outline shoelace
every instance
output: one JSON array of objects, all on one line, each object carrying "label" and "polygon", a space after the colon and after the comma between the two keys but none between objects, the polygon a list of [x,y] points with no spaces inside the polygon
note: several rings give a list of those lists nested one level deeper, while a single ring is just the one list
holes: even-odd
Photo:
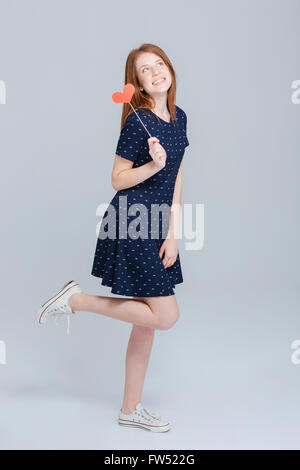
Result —
[{"label": "shoelace", "polygon": [[157,413],[155,412],[150,412],[150,411],[143,407],[141,410],[137,410],[142,416],[145,419],[149,421],[158,420],[162,417]]},{"label": "shoelace", "polygon": [[60,320],[64,314],[67,315],[67,336],[69,336],[70,332],[70,321],[71,315],[68,313],[66,314],[62,307],[61,311],[59,311],[59,308],[57,312],[53,314],[54,318],[54,322],[57,327],[59,325],[59,321],[57,320]]},{"label": "shoelace", "polygon": [[[70,334],[70,314],[67,314],[67,336],[71,335]],[[58,320],[62,318],[62,314],[55,314],[54,321],[56,326],[60,325]]]},{"label": "shoelace", "polygon": [[149,411],[145,408],[142,409],[149,415],[155,419],[159,420],[160,418],[161,420],[161,417],[159,413],[154,412],[150,411],[152,412]]}]

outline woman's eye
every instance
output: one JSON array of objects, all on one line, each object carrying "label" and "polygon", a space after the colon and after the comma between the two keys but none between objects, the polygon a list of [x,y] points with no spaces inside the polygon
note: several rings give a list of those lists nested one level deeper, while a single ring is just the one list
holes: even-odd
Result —
[{"label": "woman's eye", "polygon": [[[164,65],[164,63],[163,62],[159,62],[158,65]],[[145,67],[142,71],[144,72],[147,68],[148,70],[148,67]]]}]

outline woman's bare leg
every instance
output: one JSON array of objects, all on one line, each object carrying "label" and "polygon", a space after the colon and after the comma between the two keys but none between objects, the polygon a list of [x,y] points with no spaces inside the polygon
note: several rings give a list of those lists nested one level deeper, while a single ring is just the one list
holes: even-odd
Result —
[{"label": "woman's bare leg", "polygon": [[137,300],[91,295],[83,293],[74,293],[69,299],[69,304],[73,311],[86,311],[104,315],[116,319],[146,327],[155,328],[159,328],[159,318],[146,303]]},{"label": "woman's bare leg", "polygon": [[[151,328],[134,325],[133,326],[126,353],[126,367],[125,384],[123,402],[121,411],[129,415],[135,408],[138,403],[142,401],[142,394],[145,378],[153,343],[155,330]],[[169,308],[174,308],[174,299],[144,298],[140,298],[141,301],[148,303],[153,310],[156,308],[165,308],[166,304],[168,304]],[[172,322],[170,319],[169,328],[177,321],[179,312],[172,317]],[[134,298],[138,300],[139,298]]]},{"label": "woman's bare leg", "polygon": [[122,412],[129,414],[134,410],[136,406],[142,399],[142,392],[144,384],[146,372],[151,354],[155,331],[153,328],[145,327],[137,325],[133,325],[126,353],[125,372],[125,384],[122,408]]},{"label": "woman's bare leg", "polygon": [[173,323],[174,318],[177,318],[178,312],[177,302],[175,296],[176,295],[151,298],[142,298],[146,301],[135,300],[130,298],[128,299],[100,296],[86,294],[82,292],[70,295],[69,304],[73,311],[86,311],[104,315],[116,319],[135,324],[140,326],[157,329],[168,329]]}]

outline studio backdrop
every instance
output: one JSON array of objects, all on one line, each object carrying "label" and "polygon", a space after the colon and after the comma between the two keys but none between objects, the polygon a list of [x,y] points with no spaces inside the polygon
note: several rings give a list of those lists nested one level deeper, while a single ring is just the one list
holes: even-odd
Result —
[{"label": "studio backdrop", "polygon": [[[299,219],[300,27],[300,2],[296,0],[219,0],[130,2],[87,0],[0,0],[0,135],[2,219],[1,232],[0,393],[0,449],[299,449],[300,324],[299,263]],[[169,55],[177,75],[176,104],[186,112],[188,144],[183,159],[182,232],[179,247],[184,282],[175,287],[181,317],[172,329],[156,332],[143,393],[145,402],[175,419],[171,432],[158,435],[118,427],[117,414],[120,408],[124,383],[126,349],[132,324],[81,311],[72,318],[68,337],[64,318],[59,324],[37,325],[35,315],[41,304],[69,280],[76,279],[87,294],[116,296],[90,273],[103,205],[108,204],[115,192],[110,180],[120,128],[122,107],[113,102],[112,93],[123,90],[125,62],[130,51],[144,43],[157,44]]]}]

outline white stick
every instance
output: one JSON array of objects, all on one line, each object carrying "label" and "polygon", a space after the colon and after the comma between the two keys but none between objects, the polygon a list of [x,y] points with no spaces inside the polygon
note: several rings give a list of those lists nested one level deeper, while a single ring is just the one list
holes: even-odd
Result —
[{"label": "white stick", "polygon": [[131,103],[129,103],[136,115],[145,129],[150,137],[152,137],[151,135],[143,123],[133,107]]}]

